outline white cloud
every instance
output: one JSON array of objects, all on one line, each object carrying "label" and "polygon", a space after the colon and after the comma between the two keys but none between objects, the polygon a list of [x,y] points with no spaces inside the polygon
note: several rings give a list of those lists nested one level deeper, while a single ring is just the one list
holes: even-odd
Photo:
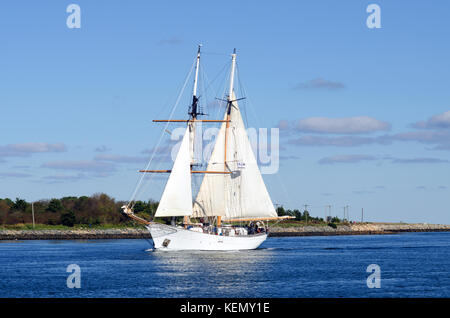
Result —
[{"label": "white cloud", "polygon": [[319,77],[308,81],[306,82],[300,83],[295,86],[294,89],[300,90],[311,89],[334,90],[346,88],[344,84],[340,82],[336,82],[324,79],[324,78]]},{"label": "white cloud", "polygon": [[424,131],[415,131],[400,133],[393,135],[387,135],[382,137],[384,141],[388,142],[393,141],[409,141],[422,143],[427,144],[435,144],[435,150],[450,150],[450,131],[432,131],[426,130]]},{"label": "white cloud", "polygon": [[30,174],[22,173],[7,172],[5,173],[0,173],[0,178],[26,178],[31,176]]},{"label": "white cloud", "polygon": [[303,132],[338,134],[354,134],[369,133],[377,131],[385,131],[390,129],[390,124],[367,116],[361,116],[357,117],[337,118],[318,117],[314,117],[298,120],[293,128],[298,131]]},{"label": "white cloud", "polygon": [[375,160],[377,159],[373,156],[367,155],[336,155],[338,156],[325,157],[318,161],[319,164],[326,164],[345,163],[356,163],[364,161],[370,161]]},{"label": "white cloud", "polygon": [[327,146],[348,147],[352,147],[365,145],[370,144],[377,142],[377,139],[373,138],[366,137],[350,136],[332,137],[312,136],[308,135],[306,136],[302,136],[296,139],[292,139],[287,142],[290,144],[301,146]]},{"label": "white cloud", "polygon": [[64,175],[60,174],[47,176],[42,177],[42,179],[48,181],[48,183],[61,183],[67,181],[78,181],[78,180],[87,178],[88,177],[81,173],[76,174],[78,175]]},{"label": "white cloud", "polygon": [[182,39],[181,38],[176,36],[172,36],[172,37],[164,39],[163,39],[159,41],[158,42],[159,45],[177,45],[182,43]]},{"label": "white cloud", "polygon": [[100,145],[102,146],[96,147],[94,151],[99,152],[106,152],[112,150],[111,148],[104,145]]},{"label": "white cloud", "polygon": [[94,160],[99,161],[105,161],[121,163],[144,163],[148,161],[148,159],[144,157],[130,156],[121,155],[107,154],[103,154],[101,155],[97,155],[94,159]]},{"label": "white cloud", "polygon": [[9,144],[4,146],[0,146],[0,157],[25,157],[35,153],[63,152],[67,151],[66,150],[66,146],[62,143],[56,143],[52,144],[48,143],[33,143],[29,142],[31,143],[27,143]]},{"label": "white cloud", "polygon": [[392,162],[393,163],[414,164],[429,163],[447,163],[450,161],[448,160],[435,158],[431,158],[421,157],[422,158],[418,158],[398,159],[393,159]]},{"label": "white cloud", "polygon": [[111,172],[115,170],[114,164],[106,162],[87,160],[81,160],[79,161],[56,161],[44,163],[42,167],[55,169],[66,170],[84,171],[89,172],[96,172],[100,173]]},{"label": "white cloud", "polygon": [[449,111],[444,112],[444,113],[432,116],[431,118],[425,121],[421,121],[413,124],[411,125],[415,128],[427,129],[431,128],[436,129],[449,129],[450,127],[450,111]]}]

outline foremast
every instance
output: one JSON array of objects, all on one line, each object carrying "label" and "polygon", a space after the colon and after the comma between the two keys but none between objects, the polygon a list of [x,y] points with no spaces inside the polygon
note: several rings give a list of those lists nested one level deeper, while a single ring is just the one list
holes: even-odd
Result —
[{"label": "foremast", "polygon": [[[193,168],[196,164],[195,151],[195,138],[196,124],[199,122],[225,122],[225,120],[204,120],[198,119],[198,116],[205,115],[201,110],[198,103],[199,101],[199,97],[197,93],[198,89],[199,75],[201,52],[201,44],[198,47],[195,65],[195,69],[194,82],[192,96],[192,103],[188,112],[189,116],[189,120],[179,120],[175,119],[163,120],[152,120],[155,122],[183,122],[187,123],[186,132],[172,170],[140,170],[140,172],[151,173],[170,173],[169,179],[164,190],[161,200],[170,196],[171,188],[177,188],[174,182],[170,182],[172,177],[176,171],[175,168],[180,166],[179,161],[180,158],[185,158],[188,151],[189,153],[189,159],[185,161],[189,166],[190,174],[196,174],[200,173],[205,174],[228,174],[232,172],[224,171],[203,171],[193,170]],[[192,215],[192,202],[191,200],[190,212],[188,215],[185,208],[182,214],[167,214],[165,210],[162,214],[157,210],[154,217],[175,216],[184,216],[183,221],[185,225],[190,223],[189,216]],[[186,191],[181,191],[181,189],[176,189],[179,191],[175,191],[174,195],[180,195],[184,196]],[[185,149],[183,146],[186,142],[188,138],[189,149]],[[176,179],[180,181],[186,180],[187,178],[184,173],[183,177]],[[189,189],[189,195],[192,196],[192,187],[185,187]],[[129,208],[125,213],[129,214],[130,210]],[[175,197],[172,197],[173,201],[177,201]],[[177,171],[183,170],[178,167]],[[179,208],[178,211],[182,211]]]},{"label": "foremast", "polygon": [[[193,171],[192,167],[196,164],[195,159],[195,148],[194,150],[195,145],[196,121],[198,115],[205,115],[199,111],[198,106],[198,101],[199,99],[197,95],[198,79],[200,62],[201,48],[202,44],[199,44],[198,47],[196,62],[194,79],[192,103],[190,109],[189,113],[191,121],[188,122],[189,131],[190,137],[190,151],[191,159],[190,166],[191,172]],[[183,223],[186,227],[186,224],[190,223],[190,219],[189,216],[184,216]]]}]

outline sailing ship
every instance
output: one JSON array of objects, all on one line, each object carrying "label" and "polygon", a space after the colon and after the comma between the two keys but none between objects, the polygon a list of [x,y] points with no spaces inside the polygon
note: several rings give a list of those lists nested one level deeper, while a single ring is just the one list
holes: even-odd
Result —
[{"label": "sailing ship", "polygon": [[[223,119],[213,120],[199,119],[203,114],[198,106],[197,86],[200,60],[200,45],[197,51],[192,102],[189,112],[189,120],[153,120],[157,122],[186,122],[186,128],[172,170],[139,170],[143,173],[170,173],[154,216],[156,218],[183,217],[182,224],[163,224],[159,222],[145,220],[134,214],[131,202],[122,208],[125,214],[135,220],[144,224],[151,234],[154,249],[169,250],[249,250],[258,248],[268,237],[268,221],[289,218],[288,216],[278,217],[262,177],[245,128],[238,102],[241,98],[235,98],[234,83],[236,67],[236,49],[232,53],[229,86]],[[201,122],[215,122],[221,125],[205,171],[194,170],[194,144],[196,125]],[[204,175],[198,193],[193,201],[192,175],[200,173]]]}]

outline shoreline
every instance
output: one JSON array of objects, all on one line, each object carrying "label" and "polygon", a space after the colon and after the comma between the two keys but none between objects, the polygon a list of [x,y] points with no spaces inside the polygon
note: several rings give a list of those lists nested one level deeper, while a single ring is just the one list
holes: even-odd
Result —
[{"label": "shoreline", "polygon": [[396,234],[412,232],[446,232],[450,231],[450,225],[437,224],[417,223],[410,224],[406,223],[354,223],[356,224],[342,225],[338,225],[336,229],[326,226],[314,226],[292,227],[283,228],[281,227],[277,227],[273,228],[270,235],[274,237],[305,236],[325,236],[348,235],[377,235]]},{"label": "shoreline", "polygon": [[439,229],[431,230],[433,229],[425,230],[417,230],[411,229],[413,230],[407,230],[385,231],[353,231],[329,232],[325,231],[321,232],[320,231],[312,232],[271,232],[269,236],[272,237],[287,237],[308,236],[334,236],[357,235],[383,235],[407,233],[416,232],[450,232],[450,229]]},{"label": "shoreline", "polygon": [[[269,237],[319,236],[363,235],[377,235],[396,234],[412,232],[450,232],[450,225],[432,224],[405,224],[383,223],[367,223],[363,224],[339,225],[335,228],[328,226],[309,226],[287,227],[274,227],[270,228]],[[151,235],[146,229],[130,228],[122,228],[120,229],[85,229],[63,230],[0,230],[0,240],[77,240],[81,239],[85,240],[98,239],[151,239]]]}]

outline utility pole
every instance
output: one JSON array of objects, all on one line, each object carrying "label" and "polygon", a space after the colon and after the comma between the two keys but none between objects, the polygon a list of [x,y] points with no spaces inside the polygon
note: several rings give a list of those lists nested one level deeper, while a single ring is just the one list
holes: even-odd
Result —
[{"label": "utility pole", "polygon": [[349,207],[347,204],[344,208],[346,212],[346,220],[349,221]]},{"label": "utility pole", "polygon": [[34,211],[34,202],[31,203],[32,209],[32,215],[33,229],[35,228],[35,224]]},{"label": "utility pole", "polygon": [[[309,213],[307,209],[308,205],[306,203],[304,206],[304,212],[306,219],[306,224],[308,224],[308,215]],[[308,213],[305,213],[306,212]]]}]

